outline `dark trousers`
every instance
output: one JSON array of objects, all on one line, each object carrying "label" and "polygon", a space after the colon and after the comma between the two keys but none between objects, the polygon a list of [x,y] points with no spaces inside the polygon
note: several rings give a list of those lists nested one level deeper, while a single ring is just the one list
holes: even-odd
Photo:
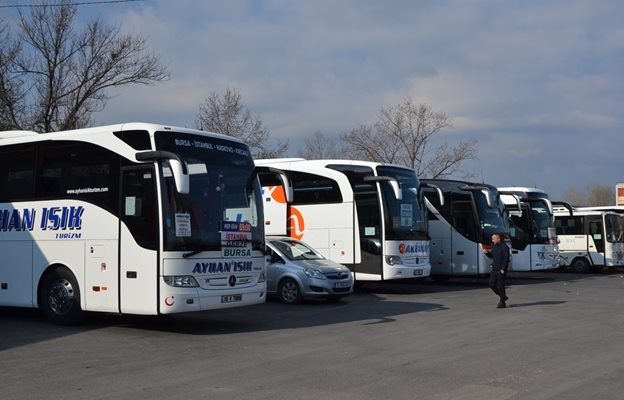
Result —
[{"label": "dark trousers", "polygon": [[505,275],[499,270],[492,270],[490,274],[489,286],[500,298],[500,302],[505,302],[507,298],[505,290]]}]

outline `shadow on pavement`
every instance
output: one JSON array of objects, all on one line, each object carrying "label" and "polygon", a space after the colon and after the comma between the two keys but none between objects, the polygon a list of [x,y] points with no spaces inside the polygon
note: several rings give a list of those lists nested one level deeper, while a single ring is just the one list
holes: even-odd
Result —
[{"label": "shadow on pavement", "polygon": [[563,304],[568,302],[566,301],[537,301],[539,302],[525,303],[511,304],[506,307],[509,308],[528,307],[532,306],[551,305],[558,305]]},{"label": "shadow on pavement", "polygon": [[29,309],[0,307],[0,329],[3,333],[0,342],[0,351],[25,345],[98,329],[119,328],[196,335],[217,335],[231,333],[256,332],[285,329],[295,329],[360,321],[364,325],[393,322],[396,316],[413,313],[438,311],[446,309],[443,305],[410,301],[391,301],[379,296],[370,294],[356,294],[337,302],[311,301],[296,305],[287,305],[270,300],[266,303],[247,307],[159,316],[147,316],[88,313],[84,325],[70,327],[53,325],[46,321],[37,310]]}]

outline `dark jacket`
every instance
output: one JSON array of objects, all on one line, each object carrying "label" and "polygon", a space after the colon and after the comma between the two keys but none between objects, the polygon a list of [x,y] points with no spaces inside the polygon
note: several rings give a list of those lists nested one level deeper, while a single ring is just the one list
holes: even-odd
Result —
[{"label": "dark jacket", "polygon": [[493,271],[503,270],[507,271],[509,263],[510,257],[510,252],[509,248],[506,243],[502,242],[494,246],[490,252],[484,253],[490,258],[492,258],[491,266]]}]

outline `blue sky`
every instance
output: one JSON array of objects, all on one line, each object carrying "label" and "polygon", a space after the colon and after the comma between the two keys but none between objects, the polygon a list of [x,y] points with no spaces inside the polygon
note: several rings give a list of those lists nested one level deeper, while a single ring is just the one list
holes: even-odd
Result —
[{"label": "blue sky", "polygon": [[[318,130],[331,137],[376,120],[381,107],[397,105],[409,97],[416,103],[425,102],[450,116],[455,127],[444,131],[439,138],[451,144],[474,138],[478,141],[478,160],[465,163],[464,169],[487,183],[502,186],[520,185],[542,187],[556,198],[571,186],[583,191],[588,184],[613,185],[624,180],[624,32],[624,3],[620,0],[502,1],[498,0],[444,1],[355,0],[325,1],[157,0],[119,4],[80,6],[81,19],[96,14],[108,22],[121,24],[122,30],[143,36],[170,71],[173,79],[160,85],[116,89],[105,110],[94,117],[99,125],[127,121],[146,121],[193,127],[200,103],[213,91],[222,92],[227,88],[236,89],[252,112],[261,118],[273,137],[290,140],[290,155],[296,155],[304,139]],[[0,9],[6,19],[15,18],[14,10]],[[17,4],[25,1],[0,0],[0,4]]]}]

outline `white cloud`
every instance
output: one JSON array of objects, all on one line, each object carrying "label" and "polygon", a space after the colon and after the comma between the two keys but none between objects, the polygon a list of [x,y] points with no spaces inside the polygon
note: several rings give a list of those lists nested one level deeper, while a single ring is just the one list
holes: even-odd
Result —
[{"label": "white cloud", "polygon": [[[160,1],[133,4],[130,10],[110,7],[116,14],[106,14],[111,21],[120,21],[123,30],[147,37],[152,48],[172,70],[172,81],[152,87],[133,87],[119,90],[97,121],[142,119],[184,125],[193,125],[199,105],[210,92],[237,89],[252,112],[259,115],[275,137],[290,138],[294,144],[319,130],[331,136],[375,120],[381,107],[399,104],[409,96],[416,102],[426,102],[450,116],[456,126],[443,134],[451,141],[476,138],[480,145],[480,160],[469,168],[485,171],[483,177],[512,183],[526,181],[558,189],[563,185],[597,180],[623,180],[615,170],[622,170],[619,152],[623,146],[624,62],[624,31],[621,26],[624,4],[618,0],[595,2],[591,0],[502,2],[494,0],[470,1],[317,1],[313,2],[269,1]],[[561,168],[569,159],[588,160]],[[596,145],[578,145],[594,141]]]}]

